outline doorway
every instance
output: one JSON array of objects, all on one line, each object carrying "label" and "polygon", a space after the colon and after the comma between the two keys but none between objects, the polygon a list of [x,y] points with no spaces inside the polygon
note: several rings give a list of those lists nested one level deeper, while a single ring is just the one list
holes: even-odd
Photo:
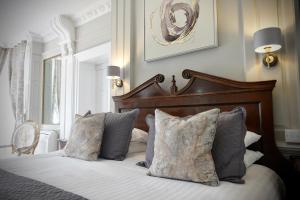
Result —
[{"label": "doorway", "polygon": [[111,46],[110,42],[97,46],[81,52],[75,55],[76,62],[75,73],[75,114],[82,114],[86,113],[89,109],[93,113],[106,112],[110,111],[111,94],[110,87],[110,81],[106,77],[106,73],[107,67],[110,62],[110,58]]}]

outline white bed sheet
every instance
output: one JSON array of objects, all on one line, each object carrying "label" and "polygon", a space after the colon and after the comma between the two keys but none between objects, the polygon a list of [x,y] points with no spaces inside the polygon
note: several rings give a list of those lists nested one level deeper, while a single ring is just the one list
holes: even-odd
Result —
[{"label": "white bed sheet", "polygon": [[60,156],[58,152],[53,154],[41,155],[30,157],[3,159],[0,160],[0,168],[13,173],[43,182],[92,200],[121,200],[163,200],[167,199],[178,200],[275,200],[284,199],[284,186],[278,175],[270,169],[260,165],[252,165],[247,171],[245,178],[246,184],[235,184],[227,182],[221,182],[220,186],[216,187],[207,186],[202,184],[175,180],[146,176],[147,169],[135,165],[137,161],[143,160],[145,153],[133,154],[123,161],[100,160],[91,162]]}]

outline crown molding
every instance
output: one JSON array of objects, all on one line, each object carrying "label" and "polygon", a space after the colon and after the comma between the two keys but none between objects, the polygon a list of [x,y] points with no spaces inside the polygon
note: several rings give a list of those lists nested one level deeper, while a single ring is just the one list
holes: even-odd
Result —
[{"label": "crown molding", "polygon": [[26,33],[27,37],[27,41],[32,42],[38,42],[43,43],[44,41],[43,42],[43,37],[39,34],[32,32],[29,31]]},{"label": "crown molding", "polygon": [[109,0],[103,0],[97,2],[81,12],[80,12],[77,14],[71,16],[75,26],[76,27],[80,26],[101,16],[111,12],[111,1]]},{"label": "crown molding", "polygon": [[59,40],[60,41],[58,41],[61,48],[62,56],[68,55],[72,55],[74,53],[75,49],[75,29],[73,21],[68,17],[63,15],[58,15],[51,20],[51,27],[54,32]]},{"label": "crown molding", "polygon": [[47,32],[46,32],[42,34],[43,42],[46,43],[47,43],[57,38],[57,36],[53,31],[49,31]]},{"label": "crown molding", "polygon": [[[77,27],[87,23],[101,16],[111,12],[111,1],[109,0],[98,0],[98,1],[82,11],[76,14],[67,16],[73,23],[74,27]],[[57,38],[58,38],[57,32],[53,31],[53,27],[50,29],[41,34],[44,43],[47,43]]]}]

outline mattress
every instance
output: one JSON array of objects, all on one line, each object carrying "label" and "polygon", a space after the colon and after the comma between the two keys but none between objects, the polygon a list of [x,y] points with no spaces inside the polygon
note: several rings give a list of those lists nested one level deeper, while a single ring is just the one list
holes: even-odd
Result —
[{"label": "mattress", "polygon": [[284,198],[284,186],[279,176],[269,168],[255,164],[248,168],[245,177],[245,184],[237,184],[226,182],[221,182],[220,186],[214,187],[204,185],[197,183],[146,176],[147,169],[137,166],[136,162],[144,159],[144,153],[131,154],[123,161],[116,161],[100,159],[97,161],[85,161],[66,157],[62,157],[60,152],[56,152],[50,154],[27,157],[0,159],[0,168],[15,174],[37,180],[89,199],[132,200],[154,200],[152,199],[192,200],[196,199],[213,200],[235,200],[239,199],[248,200],[278,200]]}]

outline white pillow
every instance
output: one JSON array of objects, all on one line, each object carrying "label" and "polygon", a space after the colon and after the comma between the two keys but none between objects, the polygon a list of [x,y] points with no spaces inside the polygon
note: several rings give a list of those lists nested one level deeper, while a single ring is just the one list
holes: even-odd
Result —
[{"label": "white pillow", "polygon": [[244,161],[246,168],[250,167],[253,163],[260,159],[263,155],[262,153],[258,151],[254,151],[246,149],[246,153],[244,155]]},{"label": "white pillow", "polygon": [[135,127],[132,131],[131,143],[132,142],[138,142],[147,143],[148,137],[148,133],[140,129],[136,128]]},{"label": "white pillow", "polygon": [[133,153],[146,152],[147,145],[146,143],[138,142],[130,142],[129,147],[128,153]]},{"label": "white pillow", "polygon": [[256,142],[261,138],[261,135],[259,135],[253,132],[249,131],[248,132],[247,130],[246,135],[244,139],[245,147],[247,147]]}]

